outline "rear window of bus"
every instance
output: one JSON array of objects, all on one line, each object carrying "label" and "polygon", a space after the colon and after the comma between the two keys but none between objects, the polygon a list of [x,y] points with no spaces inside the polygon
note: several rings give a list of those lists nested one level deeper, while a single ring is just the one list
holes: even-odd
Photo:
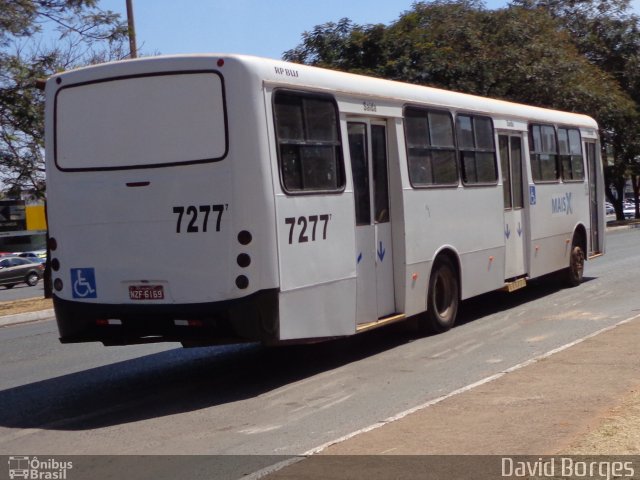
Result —
[{"label": "rear window of bus", "polygon": [[172,165],[211,162],[223,159],[228,151],[227,122],[223,79],[217,72],[199,71],[112,78],[64,86],[56,93],[54,118],[55,124],[55,161],[58,168],[64,171],[110,170],[158,167]]}]

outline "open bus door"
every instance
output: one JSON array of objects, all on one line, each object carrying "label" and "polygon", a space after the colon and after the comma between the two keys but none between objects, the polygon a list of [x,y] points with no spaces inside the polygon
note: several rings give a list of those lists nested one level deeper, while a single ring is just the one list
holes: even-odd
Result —
[{"label": "open bus door", "polygon": [[601,170],[598,165],[599,157],[595,142],[591,141],[586,141],[585,145],[588,175],[589,195],[590,225],[590,243],[588,255],[591,257],[604,253],[604,223],[603,212],[600,200],[604,194],[603,189],[603,180],[601,177]]}]

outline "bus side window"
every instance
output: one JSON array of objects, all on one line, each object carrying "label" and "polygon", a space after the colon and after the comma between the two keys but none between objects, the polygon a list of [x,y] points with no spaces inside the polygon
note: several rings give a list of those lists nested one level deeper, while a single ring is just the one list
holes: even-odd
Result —
[{"label": "bus side window", "polygon": [[498,176],[492,120],[488,117],[467,115],[458,115],[456,119],[456,131],[461,164],[463,181],[466,185],[473,184],[496,184]]},{"label": "bus side window", "polygon": [[452,119],[450,113],[446,111],[429,110],[415,107],[405,107],[404,120],[409,176],[411,185],[415,187],[438,186],[458,186],[458,173],[455,155],[455,148]]},{"label": "bus side window", "polygon": [[554,126],[548,125],[534,125],[529,126],[530,144],[530,152],[532,175],[534,182],[541,182],[558,181],[560,174],[558,166],[558,154],[556,134]]},{"label": "bus side window", "polygon": [[568,181],[584,181],[584,165],[581,144],[581,139],[579,130],[574,128],[558,128],[558,141],[561,167],[563,180]]},{"label": "bus side window", "polygon": [[324,192],[341,191],[344,187],[344,169],[338,123],[337,108],[332,98],[327,96],[296,92],[279,91],[274,94],[274,118],[278,149],[280,173],[283,188],[288,193],[299,193],[313,191]]}]

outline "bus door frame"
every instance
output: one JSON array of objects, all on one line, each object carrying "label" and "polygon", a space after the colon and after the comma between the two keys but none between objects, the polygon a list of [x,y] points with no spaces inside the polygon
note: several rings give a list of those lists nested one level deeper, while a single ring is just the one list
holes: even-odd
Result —
[{"label": "bus door frame", "polygon": [[596,256],[604,252],[604,228],[603,211],[599,199],[604,197],[603,181],[600,177],[598,168],[600,160],[597,141],[583,137],[584,152],[584,156],[587,166],[587,174],[589,206],[590,232],[588,256]]},{"label": "bus door frame", "polygon": [[[355,213],[357,297],[356,302],[356,323],[359,325],[392,315],[396,311],[395,296],[392,233],[392,221],[390,213],[389,160],[389,123],[384,119],[357,116],[347,118],[347,125],[353,182]],[[374,160],[384,153],[384,164],[387,172],[381,172]],[[380,187],[380,174],[386,182],[386,190]]]},{"label": "bus door frame", "polygon": [[[504,275],[505,280],[511,280],[524,277],[529,273],[528,263],[529,255],[528,248],[530,235],[529,194],[528,189],[526,153],[528,147],[527,132],[512,130],[498,130],[498,149],[500,157],[503,189],[506,189],[505,180],[508,174],[509,184],[509,197],[511,205],[504,205],[505,270]],[[517,198],[518,191],[514,189],[515,182],[521,183],[520,198]],[[520,175],[514,174],[513,167],[520,165]],[[519,142],[519,161],[513,157],[517,154]],[[506,151],[503,144],[506,140]]]}]

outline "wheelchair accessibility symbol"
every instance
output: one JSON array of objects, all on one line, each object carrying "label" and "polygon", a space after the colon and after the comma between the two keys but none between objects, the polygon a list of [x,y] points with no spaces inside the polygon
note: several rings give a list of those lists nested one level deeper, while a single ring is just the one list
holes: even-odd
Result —
[{"label": "wheelchair accessibility symbol", "polygon": [[97,298],[97,290],[95,278],[95,272],[94,268],[79,268],[77,269],[71,269],[71,278],[73,290],[73,298]]}]

